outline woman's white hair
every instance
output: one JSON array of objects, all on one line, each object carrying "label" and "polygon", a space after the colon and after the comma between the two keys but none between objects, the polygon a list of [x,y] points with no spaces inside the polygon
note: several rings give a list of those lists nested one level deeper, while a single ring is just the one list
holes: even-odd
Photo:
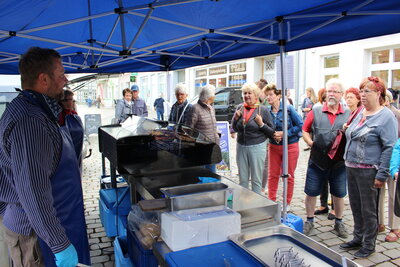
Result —
[{"label": "woman's white hair", "polygon": [[205,102],[210,98],[214,96],[215,96],[215,86],[208,84],[201,89],[199,96],[199,100],[202,102]]},{"label": "woman's white hair", "polygon": [[175,88],[175,94],[180,93],[187,94],[187,90],[186,87],[184,83],[178,83]]}]

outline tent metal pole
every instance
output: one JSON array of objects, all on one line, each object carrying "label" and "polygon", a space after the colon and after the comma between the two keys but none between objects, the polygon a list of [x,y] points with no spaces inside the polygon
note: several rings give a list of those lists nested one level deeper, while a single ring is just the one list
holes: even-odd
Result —
[{"label": "tent metal pole", "polygon": [[51,24],[44,26],[34,28],[20,31],[17,33],[21,33],[25,34],[37,31],[53,28],[66,25],[84,21],[98,18],[111,15],[113,15],[116,13],[113,11],[109,11],[111,12],[106,12],[98,14],[80,18],[71,20],[68,20],[63,22]]},{"label": "tent metal pole", "polygon": [[175,42],[179,42],[179,41],[188,39],[204,35],[205,34],[209,32],[201,32],[199,33],[189,35],[174,39],[170,40],[155,44],[145,47],[134,50],[131,51],[135,53],[143,51],[145,51],[149,49],[151,49],[155,47],[162,46],[168,44],[174,43]]},{"label": "tent metal pole", "polygon": [[[204,57],[199,56],[195,56],[183,54],[172,53],[159,51],[154,51],[153,54],[167,55],[183,57],[187,58],[204,59]],[[150,50],[149,52],[151,52]]]},{"label": "tent metal pole", "polygon": [[[106,42],[103,45],[103,47],[106,47],[111,39],[112,35],[113,35],[116,28],[120,19],[118,15],[117,18],[114,23],[113,27],[110,32],[108,37],[107,38]],[[103,51],[97,60],[95,65],[98,65],[104,53]]]},{"label": "tent metal pole", "polygon": [[[106,49],[96,47],[92,47],[84,45],[74,43],[46,38],[35,36],[30,35],[22,34],[17,33],[17,37],[25,38],[35,40],[52,43],[63,45],[66,45],[72,47],[77,47],[79,48],[91,50],[92,49],[98,51],[102,51],[114,54],[118,54],[118,51],[114,51]],[[4,32],[2,31],[0,30],[0,32]]]},{"label": "tent metal pole", "polygon": [[[166,19],[151,16],[150,19],[174,25],[192,29],[202,31],[209,31],[209,29],[201,27],[191,25],[174,21]],[[136,12],[134,12],[130,11],[129,14],[142,17],[147,17],[145,16],[147,15]]]},{"label": "tent metal pole", "polygon": [[143,30],[145,25],[146,25],[150,17],[154,10],[154,8],[150,8],[146,16],[136,33],[134,37],[129,45],[128,50],[130,50],[132,48],[136,41],[139,36]]},{"label": "tent metal pole", "polygon": [[[121,37],[122,44],[123,50],[126,50],[126,38],[125,25],[124,16],[123,12],[120,12],[119,17],[120,17],[120,21]],[[119,8],[123,8],[122,0],[118,0],[118,2]]]},{"label": "tent metal pole", "polygon": [[282,175],[283,181],[283,212],[282,218],[284,223],[286,222],[287,212],[287,181],[289,176],[288,173],[288,139],[287,132],[288,134],[287,125],[287,115],[288,117],[287,108],[286,92],[285,83],[285,62],[284,58],[285,54],[285,41],[287,41],[283,39],[283,20],[279,22],[279,36],[280,40],[279,44],[280,48],[280,53],[281,75],[282,103],[283,119],[283,140],[282,138],[283,146],[282,161],[283,171]]},{"label": "tent metal pole", "polygon": [[[93,29],[92,20],[90,20],[92,19],[88,20],[89,24],[89,28],[90,42],[91,47],[93,47],[94,46],[93,41]],[[91,9],[90,0],[87,0],[88,6],[88,15],[91,16]],[[91,50],[91,60],[92,58],[91,62],[93,66],[95,62],[94,61],[94,50]]]},{"label": "tent metal pole", "polygon": [[[271,23],[266,25],[265,25],[262,27],[250,33],[250,35],[256,34],[257,33],[265,29],[266,28],[272,27],[271,28],[271,34],[272,32],[273,26],[272,28],[273,23]],[[234,44],[230,44],[225,47],[222,48],[213,54],[209,56],[209,58],[213,57],[218,54],[231,47],[236,43],[232,43]],[[238,40],[240,41],[244,39],[245,38],[241,38],[241,39]],[[273,42],[276,43],[276,42],[277,41]],[[272,34],[271,35],[272,37]]]},{"label": "tent metal pole", "polygon": [[344,17],[342,14],[341,16],[333,18],[315,27],[311,28],[311,29],[299,34],[296,36],[295,36],[290,40],[292,41],[305,35],[319,29],[336,21]]},{"label": "tent metal pole", "polygon": [[[266,44],[266,42],[257,41],[243,40],[231,40],[221,39],[211,38],[207,38],[207,41],[221,42],[230,43],[242,43],[259,44]],[[268,44],[270,44],[269,41]]]},{"label": "tent metal pole", "polygon": [[356,16],[361,15],[359,16],[372,15],[396,15],[400,14],[400,10],[393,10],[389,11],[368,11],[348,12],[347,15],[350,16]]},{"label": "tent metal pole", "polygon": [[150,8],[163,7],[174,5],[184,4],[194,2],[204,1],[202,0],[167,0],[169,1],[158,2],[160,3],[145,4],[136,6],[128,7],[122,9],[123,12],[134,10],[146,9]]},{"label": "tent metal pole", "polygon": [[[190,48],[185,51],[184,53],[189,53],[189,51],[196,47],[201,45],[201,43],[199,42],[197,43]],[[181,56],[177,57],[170,65],[170,67],[178,61],[181,57]]]},{"label": "tent metal pole", "polygon": [[241,38],[257,40],[273,44],[277,42],[274,40],[263,38],[253,36],[249,35],[245,35],[233,33],[223,31],[215,30],[214,33],[222,35],[237,37]]},{"label": "tent metal pole", "polygon": [[277,22],[273,19],[267,19],[269,20],[265,20],[249,23],[236,25],[225,27],[219,29],[217,30],[224,31],[232,29],[246,27],[259,24],[262,25],[269,22],[268,26],[275,24]]}]

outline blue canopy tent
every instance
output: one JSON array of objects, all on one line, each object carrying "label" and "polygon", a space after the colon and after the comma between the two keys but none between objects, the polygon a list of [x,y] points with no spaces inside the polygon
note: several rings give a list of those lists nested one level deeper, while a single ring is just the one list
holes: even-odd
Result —
[{"label": "blue canopy tent", "polygon": [[[26,0],[14,1],[0,1],[0,74],[18,74],[17,66],[19,58],[29,47],[36,46],[54,48],[60,52],[67,73],[107,73],[153,71],[165,71],[243,58],[290,51],[400,32],[400,0],[310,0],[306,1],[290,0],[153,0],[94,0]],[[287,134],[284,130],[284,135],[283,178],[287,177]],[[286,107],[284,110],[284,126],[287,121]],[[286,203],[284,203],[284,221],[286,218]],[[280,86],[285,90],[285,84]]]}]

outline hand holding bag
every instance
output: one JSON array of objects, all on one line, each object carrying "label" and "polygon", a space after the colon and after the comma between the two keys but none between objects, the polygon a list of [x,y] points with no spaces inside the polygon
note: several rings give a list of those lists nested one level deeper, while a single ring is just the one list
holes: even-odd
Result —
[{"label": "hand holding bag", "polygon": [[[343,156],[344,156],[346,142],[345,131],[344,129],[340,129],[337,131],[337,135],[328,153],[329,158],[336,161],[343,160]],[[359,113],[363,108],[361,105],[349,118],[346,124],[349,126],[353,120]]]}]

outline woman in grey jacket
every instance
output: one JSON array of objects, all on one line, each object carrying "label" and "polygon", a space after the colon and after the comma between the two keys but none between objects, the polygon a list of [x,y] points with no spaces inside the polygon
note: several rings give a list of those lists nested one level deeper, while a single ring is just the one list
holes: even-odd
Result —
[{"label": "woman in grey jacket", "polygon": [[127,88],[123,90],[123,99],[118,100],[116,104],[115,117],[117,123],[121,123],[125,121],[131,114],[132,116],[132,91],[128,88]]},{"label": "woman in grey jacket", "polygon": [[378,215],[377,206],[380,189],[390,176],[389,165],[393,147],[397,139],[397,122],[392,112],[384,106],[386,90],[384,83],[380,78],[374,77],[370,77],[363,79],[360,85],[360,91],[361,101],[364,106],[364,108],[347,128],[346,133],[347,142],[344,156],[348,181],[348,186],[350,205],[353,213],[354,225],[353,240],[339,246],[343,249],[361,248],[353,255],[358,258],[365,258],[370,256],[375,250],[375,246],[378,229]]},{"label": "woman in grey jacket", "polygon": [[265,160],[266,158],[266,141],[268,137],[273,138],[274,132],[272,121],[267,107],[260,105],[258,100],[261,91],[255,83],[245,83],[242,88],[242,95],[245,102],[239,106],[232,120],[232,128],[238,133],[237,140],[237,148],[236,157],[240,181],[240,185],[248,189],[249,179],[251,175],[252,190],[257,193],[261,193],[261,183]]}]

